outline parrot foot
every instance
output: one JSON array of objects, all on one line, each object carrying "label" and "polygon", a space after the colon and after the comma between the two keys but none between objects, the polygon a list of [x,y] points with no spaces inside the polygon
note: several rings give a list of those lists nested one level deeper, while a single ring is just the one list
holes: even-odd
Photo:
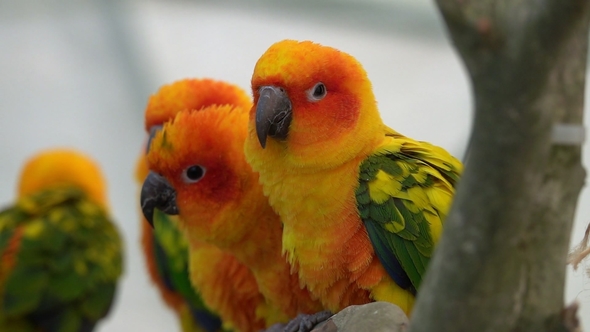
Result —
[{"label": "parrot foot", "polygon": [[284,327],[283,332],[309,332],[318,324],[324,321],[333,316],[333,313],[329,311],[323,311],[313,314],[301,314],[292,320]]},{"label": "parrot foot", "polygon": [[269,327],[268,329],[259,331],[260,332],[283,332],[286,325],[287,324],[278,323]]}]

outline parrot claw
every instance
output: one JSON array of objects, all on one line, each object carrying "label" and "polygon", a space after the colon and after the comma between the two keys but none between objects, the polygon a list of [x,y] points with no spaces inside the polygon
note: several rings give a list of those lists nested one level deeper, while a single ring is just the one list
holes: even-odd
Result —
[{"label": "parrot claw", "polygon": [[333,316],[333,313],[329,311],[323,311],[313,314],[300,314],[292,320],[284,327],[283,332],[309,332],[314,329],[315,326]]}]

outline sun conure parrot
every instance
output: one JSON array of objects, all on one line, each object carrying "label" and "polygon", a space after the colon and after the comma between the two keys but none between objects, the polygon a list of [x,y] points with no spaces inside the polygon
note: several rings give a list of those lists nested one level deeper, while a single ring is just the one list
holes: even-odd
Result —
[{"label": "sun conure parrot", "polygon": [[[193,241],[190,247],[183,234],[178,228],[178,218],[156,210],[154,214],[154,230],[142,216],[142,247],[151,279],[157,286],[164,300],[179,316],[183,332],[216,331],[221,329],[220,315],[223,320],[225,329],[234,329],[242,331],[255,331],[265,326],[264,320],[256,315],[255,308],[264,301],[258,290],[255,279],[248,269],[231,255],[207,243]],[[238,105],[242,107],[251,107],[251,99],[241,88],[225,82],[208,79],[183,79],[162,87],[150,98],[145,111],[146,130],[149,134],[147,146],[143,149],[136,166],[136,178],[141,187],[149,172],[146,155],[152,137],[166,121],[173,119],[176,113],[186,109],[197,110],[212,105]]]},{"label": "sun conure parrot", "polygon": [[[178,316],[180,320],[182,331],[186,332],[215,331],[221,330],[222,323],[218,316],[206,306],[200,294],[192,287],[189,275],[189,259],[188,244],[184,237],[170,218],[171,217],[157,210],[154,217],[158,226],[154,231],[147,222],[142,220],[141,240],[148,271],[152,281],[156,284],[164,301]],[[148,173],[147,164],[145,158],[140,158],[137,169],[137,178],[143,182]],[[224,255],[221,250],[206,253],[214,260],[222,259]]]},{"label": "sun conure parrot", "polygon": [[[195,112],[189,111],[178,113],[174,120],[165,124],[162,130],[153,138],[148,156],[151,172],[142,190],[153,194],[142,198],[148,220],[153,207],[147,206],[144,202],[159,202],[157,207],[178,211],[182,228],[187,234],[190,241],[195,240],[212,244],[232,254],[251,269],[270,308],[272,316],[265,316],[267,323],[286,323],[301,313],[310,314],[322,310],[320,302],[312,299],[308,290],[299,286],[298,275],[291,273],[289,264],[281,252],[282,225],[279,218],[270,207],[258,181],[258,177],[246,163],[243,152],[243,146],[247,131],[249,108],[227,106],[214,106]],[[166,197],[154,198],[160,194]],[[161,187],[153,189],[154,184]]]},{"label": "sun conure parrot", "polygon": [[108,314],[114,299],[118,280],[122,273],[122,245],[120,236],[109,214],[105,179],[96,163],[84,154],[70,149],[53,149],[38,153],[25,164],[20,177],[16,202],[0,212],[0,331],[21,332],[92,332],[96,324]]},{"label": "sun conure parrot", "polygon": [[387,127],[381,119],[367,74],[359,62],[346,53],[308,41],[286,40],[273,44],[256,63],[251,82],[255,104],[250,113],[248,136],[245,143],[246,159],[259,176],[270,203],[283,221],[283,249],[302,282],[332,311],[338,311],[347,306],[373,300],[393,302],[409,314],[435,245],[439,238],[462,168],[461,163],[442,148],[408,138]]}]

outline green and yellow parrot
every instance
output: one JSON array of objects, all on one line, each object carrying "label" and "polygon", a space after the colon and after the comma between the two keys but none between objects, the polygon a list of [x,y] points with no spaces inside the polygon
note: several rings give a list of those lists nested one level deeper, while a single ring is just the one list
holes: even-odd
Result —
[{"label": "green and yellow parrot", "polygon": [[106,184],[100,170],[93,160],[77,151],[65,149],[55,149],[39,153],[27,162],[21,174],[16,203],[0,212],[0,331],[21,332],[92,332],[99,320],[108,314],[114,299],[118,280],[122,273],[122,244],[118,231],[110,217],[106,194]]},{"label": "green and yellow parrot", "polygon": [[434,248],[439,238],[462,168],[461,163],[442,148],[408,138],[387,127],[381,119],[367,74],[358,61],[346,53],[308,41],[285,40],[272,45],[256,63],[251,82],[255,105],[250,112],[249,133],[245,143],[246,158],[259,177],[271,205],[280,216],[283,223],[283,249],[301,281],[329,309],[335,312],[347,306],[376,300],[395,303],[409,314]]}]

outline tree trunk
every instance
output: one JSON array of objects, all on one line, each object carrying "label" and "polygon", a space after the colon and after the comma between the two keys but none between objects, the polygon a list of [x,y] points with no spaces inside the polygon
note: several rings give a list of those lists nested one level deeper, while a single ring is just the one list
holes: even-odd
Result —
[{"label": "tree trunk", "polygon": [[475,103],[475,116],[469,155],[442,237],[421,287],[410,325],[410,332],[427,331],[567,331],[562,310],[567,254],[576,203],[586,175],[581,164],[581,143],[554,136],[558,124],[582,125],[590,0],[437,0],[449,34],[470,75]]}]

